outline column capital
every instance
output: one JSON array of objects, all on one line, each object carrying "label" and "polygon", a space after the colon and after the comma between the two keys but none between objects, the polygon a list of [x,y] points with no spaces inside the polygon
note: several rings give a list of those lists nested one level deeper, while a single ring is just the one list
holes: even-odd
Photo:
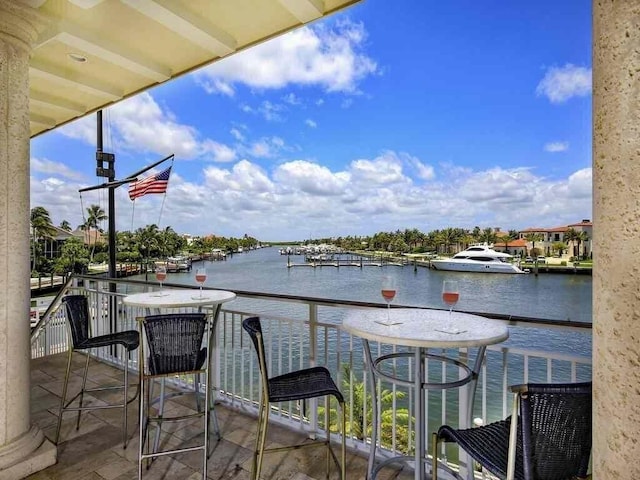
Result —
[{"label": "column capital", "polygon": [[45,16],[38,12],[34,7],[38,7],[43,2],[36,0],[0,0],[0,41],[7,42],[16,48],[19,48],[27,52],[30,52],[34,43],[37,39],[39,32],[45,27],[47,22]]}]

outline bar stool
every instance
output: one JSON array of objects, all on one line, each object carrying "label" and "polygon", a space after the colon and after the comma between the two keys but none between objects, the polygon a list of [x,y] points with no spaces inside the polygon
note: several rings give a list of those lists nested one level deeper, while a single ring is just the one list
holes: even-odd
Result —
[{"label": "bar stool", "polygon": [[[140,378],[141,389],[138,468],[138,478],[142,478],[142,463],[147,460],[147,470],[150,465],[149,460],[159,456],[203,450],[203,479],[206,479],[208,456],[210,410],[211,410],[209,390],[211,386],[211,377],[208,358],[209,349],[203,346],[204,333],[207,327],[207,315],[203,313],[173,313],[171,314],[151,315],[139,318],[140,332],[144,339],[139,352]],[[151,416],[151,406],[153,402],[151,398],[152,384],[154,380],[182,374],[194,374],[196,405],[196,413],[169,417],[165,416],[161,408],[155,416]],[[148,448],[150,426],[156,424],[158,438],[163,422],[187,421],[203,416],[204,424],[204,442],[197,446],[158,451],[158,441],[155,442],[152,449]],[[206,372],[206,385],[204,397],[205,408],[201,410],[199,400],[198,376]]]},{"label": "bar stool", "polygon": [[[341,480],[346,479],[346,419],[345,402],[342,394],[331,377],[330,372],[324,367],[312,367],[269,378],[260,319],[256,317],[251,317],[243,320],[243,327],[250,337],[257,352],[261,377],[262,391],[259,410],[258,428],[256,436],[256,446],[253,459],[251,475],[251,480],[257,480],[260,475],[264,454],[323,445],[327,448],[327,478],[329,478],[330,457],[332,458],[339,469]],[[327,417],[326,426],[326,439],[307,443],[274,448],[265,449],[270,403],[303,400],[319,397],[325,397],[326,401],[325,412],[329,411],[329,396],[335,397],[340,406],[341,414],[341,427],[342,437],[340,462],[331,447],[329,423]]]},{"label": "bar stool", "polygon": [[[138,348],[139,344],[139,333],[134,330],[125,331],[93,337],[91,335],[90,316],[87,297],[83,295],[67,295],[62,300],[65,307],[69,340],[68,360],[67,364],[56,432],[55,443],[58,444],[63,414],[67,411],[78,411],[76,430],[79,429],[81,413],[85,411],[113,408],[123,408],[123,449],[127,446],[127,405],[135,400],[139,392],[139,385],[132,399],[128,398],[129,385],[128,380],[128,357],[130,352]],[[125,349],[124,376],[122,385],[98,387],[91,389],[86,389],[86,383],[90,358],[89,349],[115,346],[120,345]],[[86,359],[81,389],[78,393],[66,403],[66,398],[73,354],[77,350],[86,351]],[[94,392],[111,390],[123,389],[123,402],[116,404],[88,406],[83,406],[84,394]],[[69,406],[79,397],[79,404],[76,408]]]}]

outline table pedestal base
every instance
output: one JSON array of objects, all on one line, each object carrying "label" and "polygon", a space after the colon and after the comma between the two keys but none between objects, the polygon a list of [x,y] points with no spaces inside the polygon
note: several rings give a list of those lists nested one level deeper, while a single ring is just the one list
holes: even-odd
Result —
[{"label": "table pedestal base", "polygon": [[[372,421],[371,449],[368,462],[367,475],[367,480],[374,480],[381,469],[392,463],[405,462],[414,462],[415,480],[431,479],[431,460],[427,457],[425,409],[424,390],[440,390],[465,387],[466,392],[466,410],[462,419],[464,424],[460,426],[464,428],[471,425],[472,410],[478,374],[484,357],[486,347],[480,346],[473,369],[462,361],[444,356],[428,353],[426,348],[415,347],[413,352],[398,352],[380,356],[374,360],[371,351],[368,340],[363,339],[365,357],[370,375],[373,414]],[[414,393],[415,417],[415,456],[398,456],[382,460],[376,465],[376,452],[378,439],[379,417],[377,391],[377,379],[384,379],[393,383],[412,388]],[[425,362],[428,359],[455,365],[459,369],[460,375],[456,381],[432,383],[425,381]],[[413,358],[413,378],[408,380],[391,375],[382,370],[381,365],[385,362],[399,358]],[[443,475],[439,470],[438,478],[462,478],[449,468],[443,468]],[[473,479],[473,469],[465,465],[467,479]]]}]

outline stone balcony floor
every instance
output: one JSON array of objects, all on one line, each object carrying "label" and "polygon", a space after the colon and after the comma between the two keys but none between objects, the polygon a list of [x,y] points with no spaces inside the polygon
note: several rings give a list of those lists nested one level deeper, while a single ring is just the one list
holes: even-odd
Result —
[{"label": "stone balcony floor", "polygon": [[[75,429],[76,414],[72,411],[65,414],[61,430],[57,464],[30,476],[29,480],[125,480],[137,478],[138,430],[138,400],[129,404],[129,444],[126,449],[122,449],[121,410],[98,410],[83,413],[79,431]],[[255,438],[256,418],[219,405],[216,410],[222,436],[219,442],[211,435],[213,452],[209,460],[207,478],[212,479],[231,479],[244,480],[250,477],[251,459]],[[54,439],[60,399],[67,359],[65,354],[31,360],[31,421],[39,426],[50,440]],[[261,478],[269,480],[283,479],[304,480],[325,478],[325,449],[315,448],[265,455]],[[148,470],[143,470],[143,478],[155,479],[190,480],[201,478],[202,452],[191,452],[157,458]],[[202,419],[163,426],[162,445],[199,444],[202,440]],[[121,383],[122,370],[92,360],[87,385]],[[267,446],[285,445],[301,435],[286,428],[270,424]],[[366,458],[348,452],[347,463],[347,479],[365,479]],[[164,407],[167,413],[177,410],[194,411],[195,403],[191,394],[171,398]],[[75,394],[79,389],[84,361],[83,355],[75,354],[68,396]],[[382,480],[413,478],[413,471],[407,470],[384,469],[377,477]],[[101,392],[85,399],[97,404],[122,394]],[[331,478],[339,478],[333,464]],[[131,374],[131,382],[137,378]]]}]

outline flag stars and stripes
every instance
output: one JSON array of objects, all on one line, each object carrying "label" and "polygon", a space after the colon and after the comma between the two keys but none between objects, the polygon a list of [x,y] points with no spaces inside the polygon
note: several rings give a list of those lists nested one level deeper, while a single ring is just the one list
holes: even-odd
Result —
[{"label": "flag stars and stripes", "polygon": [[166,192],[172,167],[170,167],[159,173],[138,181],[134,182],[129,185],[129,198],[132,200],[147,194],[161,194]]}]

